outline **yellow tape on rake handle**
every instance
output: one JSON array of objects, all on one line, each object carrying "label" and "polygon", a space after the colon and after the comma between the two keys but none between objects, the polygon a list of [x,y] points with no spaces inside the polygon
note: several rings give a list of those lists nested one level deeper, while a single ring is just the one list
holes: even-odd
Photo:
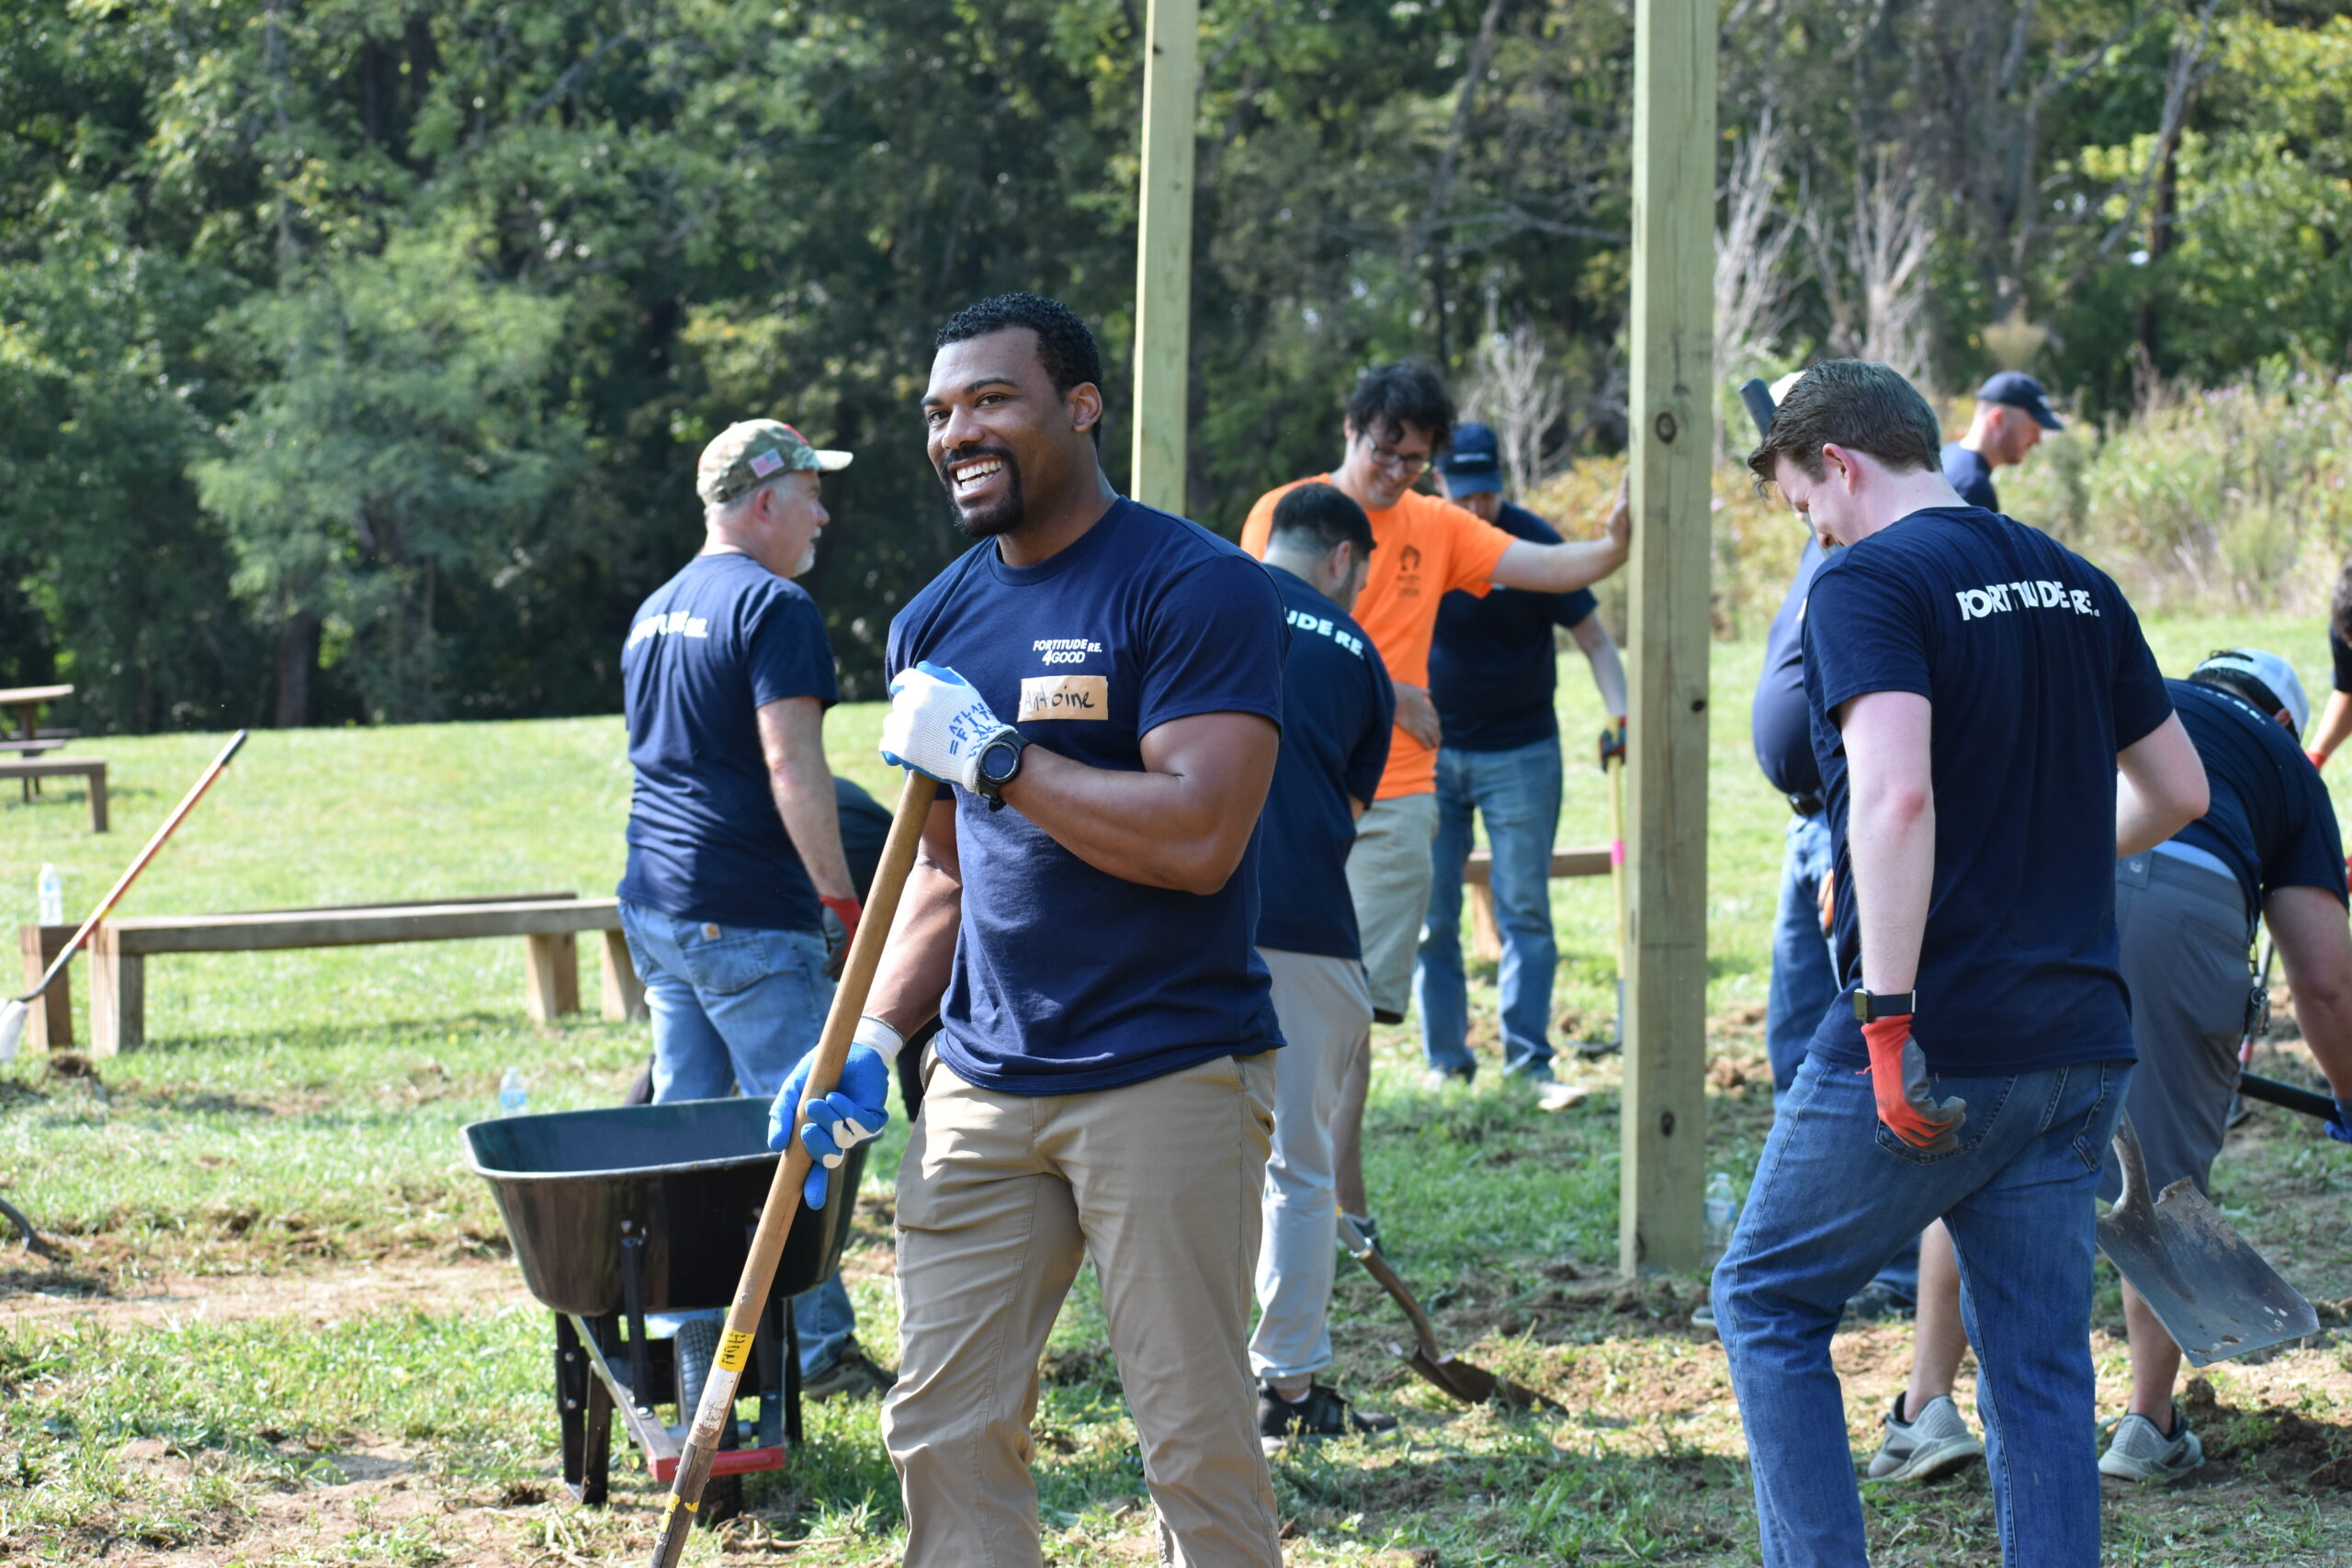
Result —
[{"label": "yellow tape on rake handle", "polygon": [[[664,1505],[660,1536],[650,1562],[657,1568],[676,1568],[736,1398],[737,1391],[813,1160],[796,1135],[779,1161],[726,1323],[718,1357],[707,1381]],[[835,1088],[858,1020],[865,1007],[937,786],[931,779],[910,772],[901,792],[886,844],[816,1051],[803,1098],[819,1098]],[[855,1198],[837,1186],[828,1201],[846,1204]]]}]

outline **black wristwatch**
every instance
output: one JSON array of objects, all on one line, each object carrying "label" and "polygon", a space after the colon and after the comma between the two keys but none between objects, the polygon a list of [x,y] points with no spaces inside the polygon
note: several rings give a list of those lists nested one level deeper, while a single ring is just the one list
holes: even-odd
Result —
[{"label": "black wristwatch", "polygon": [[988,808],[992,811],[1003,809],[1002,789],[1018,776],[1023,754],[1030,742],[1009,726],[985,743],[978,759],[976,790],[988,803]]},{"label": "black wristwatch", "polygon": [[1878,996],[1859,987],[1851,994],[1854,1013],[1858,1021],[1865,1023],[1888,1018],[1913,1015],[1916,1011],[1917,990]]}]

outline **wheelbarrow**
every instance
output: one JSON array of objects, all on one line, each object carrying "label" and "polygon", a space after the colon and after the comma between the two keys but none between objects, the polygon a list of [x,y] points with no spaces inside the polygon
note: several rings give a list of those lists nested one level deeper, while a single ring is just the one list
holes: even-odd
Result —
[{"label": "wheelbarrow", "polygon": [[[767,1101],[739,1098],[520,1116],[479,1122],[462,1129],[468,1165],[489,1182],[529,1291],[554,1314],[556,1389],[566,1484],[582,1505],[603,1506],[607,1496],[612,1416],[616,1413],[656,1483],[669,1483],[718,1345],[717,1320],[687,1322],[673,1339],[649,1334],[647,1314],[722,1309],[730,1303],[779,1157],[766,1148]],[[835,1271],[848,1234],[848,1201],[797,1213],[753,1345],[745,1397],[757,1393],[758,1414],[723,1435],[702,1517],[714,1523],[739,1511],[741,1474],[780,1469],[802,1438],[797,1337],[787,1301]],[[835,1192],[855,1192],[866,1151],[857,1147],[835,1174]],[[674,1426],[657,1414],[661,1404],[675,1406]]]}]

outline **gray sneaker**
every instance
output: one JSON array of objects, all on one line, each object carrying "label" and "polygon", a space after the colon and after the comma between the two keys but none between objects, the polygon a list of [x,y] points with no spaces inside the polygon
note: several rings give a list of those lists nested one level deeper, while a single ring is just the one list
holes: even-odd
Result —
[{"label": "gray sneaker", "polygon": [[1884,1420],[1886,1437],[1867,1468],[1869,1477],[1876,1480],[1900,1482],[1924,1481],[1945,1474],[1984,1457],[1983,1444],[1970,1431],[1950,1395],[1930,1400],[1912,1421],[1901,1420],[1903,1395],[1898,1393]]},{"label": "gray sneaker", "polygon": [[2171,1482],[2200,1467],[2204,1461],[2200,1441],[2175,1406],[2175,1435],[2168,1439],[2148,1418],[2137,1414],[2126,1414],[2114,1428],[2110,1443],[2098,1463],[2103,1477],[2143,1483]]}]

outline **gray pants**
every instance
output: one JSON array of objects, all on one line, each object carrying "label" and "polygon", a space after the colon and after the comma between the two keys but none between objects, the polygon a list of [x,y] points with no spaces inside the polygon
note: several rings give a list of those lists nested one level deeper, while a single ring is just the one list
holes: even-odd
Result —
[{"label": "gray pants", "polygon": [[[2115,897],[2122,976],[2130,991],[2133,1040],[2140,1057],[2124,1106],[2143,1150],[2152,1192],[2185,1177],[2205,1191],[2210,1168],[2223,1141],[2230,1101],[2235,1087],[2250,981],[2247,912],[2235,877],[2153,851],[2118,863]],[[2110,1149],[2099,1178],[2098,1193],[2110,1201],[2120,1193],[2120,1168]]]},{"label": "gray pants", "polygon": [[1342,1077],[1351,1058],[1368,1049],[1372,1009],[1362,964],[1355,960],[1260,948],[1272,976],[1273,1002],[1286,1044],[1277,1053],[1274,1124],[1263,1196],[1264,1225],[1255,1278],[1261,1316],[1249,1346],[1253,1371],[1269,1381],[1306,1377],[1332,1363],[1328,1313],[1336,1263],[1337,1211],[1330,1120],[1338,1105]]}]

